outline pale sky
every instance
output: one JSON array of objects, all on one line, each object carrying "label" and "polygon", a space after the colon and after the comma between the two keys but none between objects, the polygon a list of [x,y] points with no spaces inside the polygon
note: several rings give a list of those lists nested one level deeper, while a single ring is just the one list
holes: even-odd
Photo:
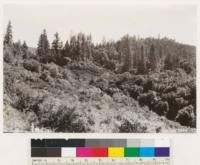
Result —
[{"label": "pale sky", "polygon": [[107,40],[113,39],[116,40],[121,38],[124,34],[135,35],[139,35],[143,38],[152,36],[157,38],[160,33],[161,38],[165,36],[174,39],[179,42],[189,44],[196,45],[197,33],[197,10],[195,6],[187,5],[176,6],[172,5],[159,6],[145,5],[113,5],[109,4],[105,5],[101,4],[78,4],[63,4],[59,5],[51,4],[46,5],[42,4],[8,4],[4,6],[4,33],[9,20],[11,20],[13,27],[13,32],[14,40],[16,41],[20,39],[21,41],[25,40],[29,46],[36,47],[38,42],[39,36],[44,28],[46,29],[50,43],[52,42],[54,33],[58,32],[64,42],[69,38],[70,32],[77,33],[77,32],[92,33],[93,41],[97,42],[101,42],[104,36]]}]

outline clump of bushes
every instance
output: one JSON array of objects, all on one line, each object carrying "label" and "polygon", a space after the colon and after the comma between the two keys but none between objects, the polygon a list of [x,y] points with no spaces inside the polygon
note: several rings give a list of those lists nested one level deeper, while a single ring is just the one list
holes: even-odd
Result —
[{"label": "clump of bushes", "polygon": [[73,61],[68,64],[68,67],[71,69],[78,70],[82,70],[83,72],[83,70],[88,72],[97,74],[102,73],[102,68],[101,68],[96,65],[91,61],[87,60],[89,61]]},{"label": "clump of bushes", "polygon": [[146,91],[151,90],[153,89],[153,85],[154,83],[152,78],[147,78],[144,83],[143,85],[144,91],[148,92]]},{"label": "clump of bushes", "polygon": [[190,74],[192,72],[193,68],[192,66],[188,61],[184,60],[180,62],[180,67],[188,74]]},{"label": "clump of bushes", "polygon": [[148,93],[144,93],[139,96],[138,97],[138,101],[141,106],[147,105],[151,110],[153,105],[154,105],[156,98],[156,93],[153,91],[149,91]]},{"label": "clump of bushes", "polygon": [[107,89],[106,92],[108,95],[113,96],[114,93],[116,93],[120,92],[120,89],[111,87]]},{"label": "clump of bushes", "polygon": [[23,63],[24,68],[30,71],[39,73],[41,71],[41,67],[39,62],[33,59],[28,59],[30,60],[25,60]]},{"label": "clump of bushes", "polygon": [[46,68],[49,72],[51,77],[56,78],[61,76],[59,72],[59,69],[57,65],[53,63],[50,63],[46,65]]},{"label": "clump of bushes", "polygon": [[142,86],[135,85],[131,85],[133,86],[130,86],[129,90],[128,90],[131,97],[135,98],[136,100],[138,96],[142,93],[143,93],[143,89],[144,90]]},{"label": "clump of bushes", "polygon": [[124,119],[120,127],[119,128],[119,132],[124,133],[132,133],[130,132],[135,133],[145,133],[147,131],[147,127],[140,124],[142,123],[137,121],[132,122],[127,119]]},{"label": "clump of bushes", "polygon": [[40,102],[42,102],[45,96],[46,95],[44,95],[40,93],[35,90],[33,90],[29,88],[24,85],[25,86],[19,85],[21,86],[18,86],[16,90],[16,94],[17,98],[14,104],[14,107],[21,111],[26,113],[27,112],[33,112],[37,114],[39,112],[39,108],[38,106]]},{"label": "clump of bushes", "polygon": [[159,102],[155,104],[153,108],[153,111],[160,115],[161,116],[165,116],[168,112],[169,110],[169,106],[167,101],[157,101]]},{"label": "clump of bushes", "polygon": [[69,80],[73,79],[73,75],[69,69],[65,68],[64,70],[63,68],[62,75],[63,79],[65,79]]},{"label": "clump of bushes", "polygon": [[107,79],[101,78],[96,79],[98,80],[92,80],[94,81],[89,83],[92,85],[94,85],[99,88],[103,91],[106,91],[109,87],[109,81]]},{"label": "clump of bushes", "polygon": [[84,132],[88,131],[86,127],[86,125],[83,120],[81,120],[79,115],[75,112],[76,108],[74,107],[69,107],[68,105],[61,101],[57,99],[55,99],[51,97],[47,97],[39,106],[40,110],[38,115],[39,117],[39,125],[43,127],[49,128],[55,131],[56,132]]},{"label": "clump of bushes", "polygon": [[177,115],[175,119],[175,121],[176,121],[185,126],[194,126],[195,124],[195,120],[194,109],[195,108],[191,105],[188,106],[183,108],[184,109],[179,110]]},{"label": "clump of bushes", "polygon": [[3,52],[3,57],[4,61],[8,63],[12,63],[13,61],[13,53],[11,47],[5,46]]}]

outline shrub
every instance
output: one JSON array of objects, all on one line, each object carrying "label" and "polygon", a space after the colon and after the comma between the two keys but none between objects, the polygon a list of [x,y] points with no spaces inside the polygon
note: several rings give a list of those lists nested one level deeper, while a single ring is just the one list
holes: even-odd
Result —
[{"label": "shrub", "polygon": [[117,93],[121,91],[117,88],[111,88],[113,87],[109,88],[106,90],[106,93],[111,96],[115,93]]},{"label": "shrub", "polygon": [[63,69],[62,76],[64,79],[71,80],[73,77],[73,75],[70,70],[66,68],[67,69]]},{"label": "shrub", "polygon": [[145,80],[144,76],[137,76],[135,82],[135,84],[139,86],[143,85],[143,84]]},{"label": "shrub", "polygon": [[144,90],[145,91],[152,90],[153,86],[153,79],[151,78],[147,78],[149,79],[145,79],[147,80],[145,81],[143,86]]},{"label": "shrub", "polygon": [[181,97],[180,98],[176,98],[175,101],[175,102],[177,109],[181,109],[186,106],[188,105],[188,101]]},{"label": "shrub", "polygon": [[25,112],[31,112],[38,113],[39,109],[38,104],[43,101],[44,97],[44,95],[34,90],[28,88],[28,87],[20,85],[20,86],[17,87],[16,91],[17,99],[14,105],[18,110]]},{"label": "shrub", "polygon": [[41,67],[39,62],[33,59],[28,59],[30,60],[25,60],[23,64],[24,68],[30,71],[39,73],[41,71]]},{"label": "shrub", "polygon": [[163,92],[165,93],[172,92],[174,91],[174,93],[177,89],[176,85],[170,85],[166,87]]},{"label": "shrub", "polygon": [[180,67],[188,74],[190,74],[192,72],[193,68],[191,64],[189,62],[185,61],[181,61],[180,63]]},{"label": "shrub", "polygon": [[116,67],[114,61],[105,61],[105,63],[104,67],[110,70],[115,70]]},{"label": "shrub", "polygon": [[169,110],[169,106],[167,101],[158,101],[158,103],[154,105],[153,110],[155,112],[159,115],[164,116],[162,115],[166,115]]},{"label": "shrub", "polygon": [[124,119],[124,120],[119,128],[119,132],[124,133],[132,133],[130,132],[135,133],[133,132],[138,133],[145,133],[147,129],[147,128],[146,126],[142,126],[141,123],[140,123],[137,121],[133,122],[133,123],[127,119]]},{"label": "shrub", "polygon": [[4,92],[10,96],[12,96],[16,93],[15,92],[16,87],[15,89],[15,83],[17,79],[17,74],[13,74],[13,70],[7,67],[5,67],[5,65],[7,65],[8,64],[4,64],[4,77],[3,75],[4,79],[4,82],[3,80],[4,86]]},{"label": "shrub", "polygon": [[193,123],[195,119],[194,108],[192,105],[190,105],[178,111],[178,113],[175,119],[176,121],[185,126],[190,126],[194,125]]},{"label": "shrub", "polygon": [[50,73],[46,70],[42,72],[40,76],[40,78],[44,81],[48,82],[48,81],[50,77]]},{"label": "shrub", "polygon": [[101,78],[97,79],[95,82],[95,86],[99,88],[104,91],[106,91],[108,89],[109,85],[109,84],[108,80]]},{"label": "shrub", "polygon": [[189,94],[186,88],[182,87],[180,88],[178,88],[177,92],[177,96],[180,97],[185,97]]},{"label": "shrub", "polygon": [[8,63],[12,63],[13,59],[13,53],[11,49],[7,47],[5,47],[3,51],[3,57],[4,61]]},{"label": "shrub", "polygon": [[143,87],[137,85],[134,85],[130,86],[129,90],[128,90],[131,97],[135,98],[136,99],[143,91]]},{"label": "shrub", "polygon": [[138,101],[141,106],[147,105],[151,110],[152,106],[153,105],[154,105],[156,99],[156,95],[154,91],[149,91],[148,93],[140,94],[142,95],[138,96]]},{"label": "shrub", "polygon": [[161,93],[162,92],[163,92],[166,86],[162,84],[156,83],[155,85],[154,83],[154,88],[152,88],[156,91]]},{"label": "shrub", "polygon": [[122,103],[122,104],[127,106],[130,105],[130,101],[129,97],[125,95],[122,93],[114,93],[112,97],[114,101],[118,103]]},{"label": "shrub", "polygon": [[52,129],[56,132],[85,132],[87,131],[85,125],[85,123],[80,119],[78,114],[75,111],[75,107],[70,107],[66,104],[64,102],[60,102],[60,100],[52,98],[53,97],[47,97],[44,101],[44,102],[39,105],[40,110],[38,115],[40,119],[39,120],[39,124],[40,126]]},{"label": "shrub", "polygon": [[47,63],[47,68],[50,74],[53,78],[59,77],[60,76],[58,66],[57,65],[53,63],[49,63],[48,65]]}]

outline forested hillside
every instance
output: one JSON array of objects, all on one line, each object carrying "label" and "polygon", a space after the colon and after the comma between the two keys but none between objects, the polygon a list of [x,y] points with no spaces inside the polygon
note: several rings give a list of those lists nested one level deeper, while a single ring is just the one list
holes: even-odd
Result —
[{"label": "forested hillside", "polygon": [[71,36],[67,42],[62,42],[57,32],[56,32],[52,43],[50,43],[45,29],[39,37],[38,45],[35,49],[27,46],[26,42],[13,42],[12,35],[12,26],[9,21],[4,39],[3,57],[4,59],[4,132],[24,132],[28,131],[51,132],[192,132],[196,126],[196,47],[190,45],[182,44],[167,38],[142,38],[134,36],[125,35],[120,39],[116,41],[106,41],[104,38],[101,43],[93,43],[91,34],[87,35],[83,33],[79,33]]}]

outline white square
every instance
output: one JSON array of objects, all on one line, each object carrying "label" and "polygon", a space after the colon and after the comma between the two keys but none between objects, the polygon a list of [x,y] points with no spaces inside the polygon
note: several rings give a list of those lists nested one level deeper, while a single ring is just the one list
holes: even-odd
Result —
[{"label": "white square", "polygon": [[62,148],[62,153],[61,151],[62,157],[76,157],[76,148],[70,147],[65,147],[67,148]]},{"label": "white square", "polygon": [[155,139],[155,147],[170,147],[170,140],[166,138],[162,138],[158,139]]}]

